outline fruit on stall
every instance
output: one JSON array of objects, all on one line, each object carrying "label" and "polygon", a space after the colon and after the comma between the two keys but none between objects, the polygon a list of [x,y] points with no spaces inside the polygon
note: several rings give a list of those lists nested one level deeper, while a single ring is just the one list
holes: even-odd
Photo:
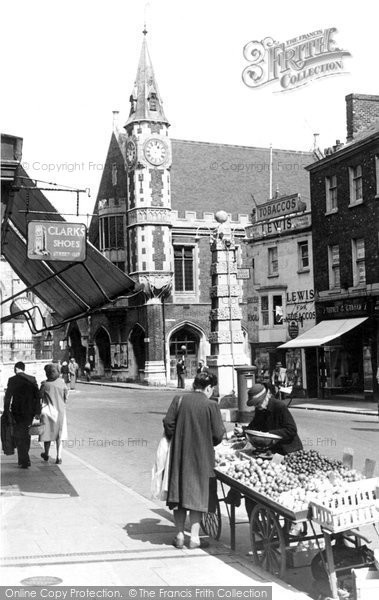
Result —
[{"label": "fruit on stall", "polygon": [[294,511],[306,510],[310,499],[321,498],[327,494],[343,491],[345,483],[362,479],[363,475],[354,470],[349,470],[341,461],[320,455],[316,450],[303,450],[288,455],[280,462],[266,460],[252,456],[248,457],[235,452],[216,453],[216,466],[229,476],[244,485],[267,496]]}]

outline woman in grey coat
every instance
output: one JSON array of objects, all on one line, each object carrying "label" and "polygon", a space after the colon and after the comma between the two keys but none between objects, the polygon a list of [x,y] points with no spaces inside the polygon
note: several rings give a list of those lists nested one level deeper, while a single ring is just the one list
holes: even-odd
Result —
[{"label": "woman in grey coat", "polygon": [[163,421],[166,437],[172,439],[171,448],[171,456],[167,504],[173,510],[177,533],[173,543],[178,548],[182,548],[184,544],[184,527],[187,511],[190,513],[191,535],[189,548],[200,548],[199,532],[202,515],[212,509],[212,501],[214,508],[216,492],[216,482],[214,470],[214,447],[221,442],[225,431],[218,403],[210,399],[218,379],[212,374],[204,372],[197,375],[193,384],[193,392],[185,393],[179,403],[180,395],[174,398]]},{"label": "woman in grey coat", "polygon": [[42,382],[40,390],[40,394],[42,402],[41,419],[45,426],[43,433],[39,437],[39,441],[44,442],[44,451],[40,456],[47,462],[49,459],[49,451],[52,440],[56,442],[56,464],[62,464],[61,453],[62,441],[67,439],[66,402],[68,394],[68,390],[64,381],[60,376],[59,370],[56,364],[51,363],[44,367],[46,374],[47,380]]}]

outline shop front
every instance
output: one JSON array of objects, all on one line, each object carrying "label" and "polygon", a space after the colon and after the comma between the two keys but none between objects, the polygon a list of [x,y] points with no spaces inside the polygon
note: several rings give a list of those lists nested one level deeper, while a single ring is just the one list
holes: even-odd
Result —
[{"label": "shop front", "polygon": [[312,364],[317,366],[317,396],[324,398],[332,398],[338,396],[353,399],[364,399],[375,400],[378,389],[377,375],[378,365],[378,335],[379,297],[359,297],[352,299],[345,299],[332,302],[316,303],[316,310],[319,323],[314,327],[300,336],[280,346],[280,350],[290,350],[304,348],[306,352],[306,365],[307,373],[313,370]]}]

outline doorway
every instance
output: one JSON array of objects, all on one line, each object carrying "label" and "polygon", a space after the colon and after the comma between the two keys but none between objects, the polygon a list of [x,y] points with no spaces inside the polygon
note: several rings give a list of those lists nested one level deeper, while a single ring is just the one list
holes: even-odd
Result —
[{"label": "doorway", "polygon": [[195,379],[199,358],[199,350],[200,336],[198,332],[189,326],[184,326],[172,334],[170,341],[170,379],[175,381],[177,377],[176,368],[177,361],[180,356],[184,357],[186,369],[186,379]]}]

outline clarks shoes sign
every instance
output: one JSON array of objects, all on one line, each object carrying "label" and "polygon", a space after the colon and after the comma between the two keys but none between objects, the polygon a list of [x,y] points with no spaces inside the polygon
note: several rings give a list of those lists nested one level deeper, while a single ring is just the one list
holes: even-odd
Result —
[{"label": "clarks shoes sign", "polygon": [[81,262],[85,260],[86,256],[86,226],[82,224],[63,222],[39,221],[32,221],[28,223],[28,238],[27,255],[29,259],[34,260]]}]

